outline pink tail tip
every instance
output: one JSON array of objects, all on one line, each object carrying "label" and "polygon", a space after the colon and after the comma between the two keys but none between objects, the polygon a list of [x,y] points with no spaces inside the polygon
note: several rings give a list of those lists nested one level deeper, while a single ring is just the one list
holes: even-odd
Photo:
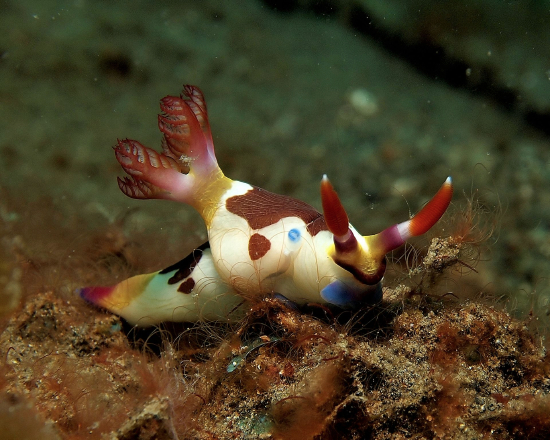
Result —
[{"label": "pink tail tip", "polygon": [[93,286],[79,289],[77,291],[82,298],[88,302],[100,306],[104,306],[105,301],[112,293],[116,286],[103,287],[101,286]]}]

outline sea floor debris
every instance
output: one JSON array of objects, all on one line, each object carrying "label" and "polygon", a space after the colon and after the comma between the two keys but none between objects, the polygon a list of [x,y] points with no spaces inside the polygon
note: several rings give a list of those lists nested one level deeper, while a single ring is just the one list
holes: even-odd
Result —
[{"label": "sea floor debris", "polygon": [[[257,303],[238,327],[210,326],[160,329],[139,332],[129,328],[115,316],[87,308],[85,304],[46,290],[33,296],[8,320],[0,337],[1,366],[0,419],[11,426],[14,438],[30,438],[32,433],[42,432],[43,438],[186,439],[411,438],[544,438],[550,434],[550,359],[540,337],[535,336],[525,325],[497,308],[470,301],[461,302],[450,296],[416,295],[413,288],[402,285],[394,289],[385,288],[384,303],[357,314],[336,315],[333,310],[312,305],[305,314],[272,297]],[[439,267],[446,258],[441,240],[435,240],[425,260]],[[237,368],[227,371],[228,363],[242,358]]]}]

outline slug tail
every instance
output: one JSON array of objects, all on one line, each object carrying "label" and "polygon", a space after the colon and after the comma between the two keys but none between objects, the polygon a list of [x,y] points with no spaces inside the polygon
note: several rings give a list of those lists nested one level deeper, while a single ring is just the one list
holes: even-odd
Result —
[{"label": "slug tail", "polygon": [[97,286],[80,288],[78,292],[83,299],[122,317],[131,324],[144,327],[158,324],[165,321],[180,322],[194,322],[200,320],[231,322],[243,317],[245,301],[222,280],[216,270],[208,243],[205,243],[179,262],[161,271],[143,275],[138,275],[123,281],[114,286],[105,287]]}]

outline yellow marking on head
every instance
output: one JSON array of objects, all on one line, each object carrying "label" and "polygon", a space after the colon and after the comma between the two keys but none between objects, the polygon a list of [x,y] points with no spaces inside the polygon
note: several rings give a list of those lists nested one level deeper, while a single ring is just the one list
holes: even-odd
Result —
[{"label": "yellow marking on head", "polygon": [[[200,214],[205,222],[208,229],[216,212],[219,209],[221,198],[231,187],[234,181],[224,175],[219,167],[208,176],[193,176],[197,181],[194,190],[194,197],[192,205]],[[190,170],[190,174],[194,173]]]},{"label": "yellow marking on head", "polygon": [[[384,254],[373,253],[370,249],[368,237],[360,237],[358,241],[359,245],[354,251],[347,253],[338,253],[333,242],[327,249],[327,252],[336,264],[349,271],[353,268],[357,271],[354,276],[361,274],[367,278],[361,281],[365,282],[371,278],[374,285],[382,277],[385,269],[384,258]],[[372,284],[369,280],[367,284]],[[362,280],[358,278],[359,282]]]}]

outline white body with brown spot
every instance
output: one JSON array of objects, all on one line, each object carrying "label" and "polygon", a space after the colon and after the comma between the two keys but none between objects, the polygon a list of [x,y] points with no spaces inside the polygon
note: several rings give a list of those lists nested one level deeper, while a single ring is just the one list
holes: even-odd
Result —
[{"label": "white body with brown spot", "polygon": [[119,180],[119,186],[124,193],[133,198],[160,198],[187,203],[197,209],[206,223],[209,241],[173,266],[155,273],[136,276],[110,287],[87,287],[79,290],[82,297],[123,317],[131,323],[144,326],[166,321],[233,320],[240,319],[248,301],[262,295],[277,293],[298,304],[312,302],[329,303],[345,307],[377,302],[381,297],[381,282],[385,268],[385,253],[403,244],[409,237],[422,234],[434,224],[446,210],[452,195],[452,185],[449,177],[434,198],[414,217],[372,236],[362,237],[349,223],[346,213],[325,175],[321,187],[324,215],[305,203],[290,197],[274,194],[242,182],[234,181],[224,176],[216,161],[204,99],[199,88],[186,86],[181,97],[167,97],[162,100],[158,126],[163,133],[162,154],[131,140],[120,140],[115,150],[117,159],[129,176]]},{"label": "white body with brown spot", "polygon": [[[252,229],[245,219],[227,210],[225,203],[227,199],[237,196],[243,196],[254,189],[251,185],[233,180],[231,188],[225,193],[208,229],[210,247],[220,278],[236,291],[245,296],[277,292],[291,300],[299,303],[312,302],[325,302],[320,296],[320,291],[333,281],[338,280],[354,285],[360,286],[350,273],[336,265],[328,252],[333,244],[333,234],[324,229],[313,236],[307,231],[307,225],[301,218],[294,216],[285,217],[270,225],[260,229]],[[254,237],[261,237],[255,241],[260,243],[256,250]],[[261,243],[266,243],[265,247],[261,248]]]}]

